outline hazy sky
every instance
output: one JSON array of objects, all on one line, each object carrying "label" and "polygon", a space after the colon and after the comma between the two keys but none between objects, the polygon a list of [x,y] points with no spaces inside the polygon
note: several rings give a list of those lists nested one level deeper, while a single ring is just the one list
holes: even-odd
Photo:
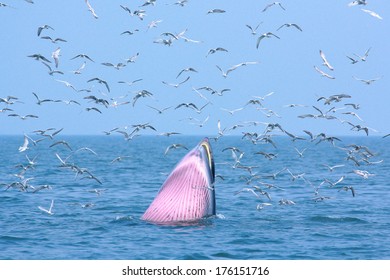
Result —
[{"label": "hazy sky", "polygon": [[[157,131],[145,130],[141,133],[156,134],[170,131],[208,136],[218,135],[218,119],[226,134],[239,134],[256,129],[248,126],[248,121],[278,123],[291,133],[303,135],[303,129],[315,133],[324,132],[335,135],[365,135],[364,131],[351,131],[352,126],[346,122],[375,129],[369,134],[378,135],[390,133],[389,51],[390,47],[390,1],[367,1],[368,5],[348,6],[349,1],[318,1],[286,0],[263,11],[273,1],[243,1],[229,0],[201,1],[189,0],[184,6],[174,5],[175,1],[157,0],[154,5],[142,6],[145,1],[115,1],[89,0],[99,19],[94,18],[84,1],[46,1],[34,0],[34,5],[22,0],[7,0],[8,7],[0,7],[0,18],[2,29],[0,33],[1,77],[0,98],[17,97],[14,104],[0,103],[0,122],[1,134],[20,134],[48,128],[64,128],[63,134],[100,134],[116,127],[132,131],[131,125],[150,123]],[[51,61],[50,68],[64,72],[51,75],[44,64],[27,56],[39,53]],[[317,98],[345,94],[352,97],[328,104]],[[339,118],[335,119],[297,117],[306,114],[320,115],[313,105],[324,113]],[[41,99],[74,100],[81,104],[61,102],[46,102],[38,105],[32,91]],[[224,78],[217,65],[224,71],[242,62],[259,62],[237,68]],[[256,49],[257,38],[268,31],[279,37],[263,38]],[[194,103],[200,111],[183,107],[175,109],[180,103]],[[51,54],[60,46],[58,70]],[[322,65],[321,49],[334,71]],[[336,78],[332,79],[320,76],[313,66]],[[284,23],[296,23],[303,31],[286,26],[279,29]],[[138,98],[133,107],[134,97],[143,90],[150,95]],[[77,90],[87,89],[91,92],[77,91],[56,80],[67,81]],[[145,10],[143,21],[134,14],[134,10]],[[384,19],[379,19],[361,10],[373,10]],[[39,117],[23,119],[9,114],[27,115],[31,114]],[[46,24],[54,29],[44,29],[38,37],[37,28]],[[102,84],[89,79],[98,78],[107,82],[110,91]],[[113,64],[124,63],[119,69],[101,64],[109,62]],[[84,58],[71,59],[79,54],[87,54],[94,62]],[[381,77],[369,85],[354,78],[367,80]],[[53,43],[43,36],[67,40]],[[362,56],[370,48],[366,61],[361,61],[356,55]],[[92,96],[102,100],[98,104],[84,97]],[[255,27],[260,24],[254,36],[246,25]],[[157,43],[163,39],[172,41],[171,46]],[[226,50],[208,54],[209,50],[221,47]],[[194,89],[208,87],[216,91],[198,90],[204,99]],[[119,81],[132,81],[142,79],[130,86]],[[214,9],[223,9],[225,13],[207,13]],[[260,100],[260,104],[245,104],[252,99]],[[126,60],[139,53],[138,57],[126,65]],[[360,104],[360,109],[355,109],[345,103]],[[86,62],[80,74],[72,73]],[[169,108],[161,114],[152,108]],[[187,79],[189,80],[177,87],[162,83],[177,84]],[[287,107],[288,104],[300,104],[308,107]],[[232,110],[244,108],[232,114],[220,108]],[[270,92],[274,93],[262,100],[253,96],[266,96]],[[347,55],[359,61],[353,65]],[[197,72],[189,71],[179,72],[187,68],[194,68]],[[133,31],[134,35],[120,34],[125,31]],[[220,96],[216,92],[230,88]],[[325,113],[334,106],[339,110]],[[227,131],[235,125],[244,126]],[[120,6],[128,7],[133,15]],[[87,110],[93,107],[101,111]],[[176,35],[161,35],[167,32]]]}]

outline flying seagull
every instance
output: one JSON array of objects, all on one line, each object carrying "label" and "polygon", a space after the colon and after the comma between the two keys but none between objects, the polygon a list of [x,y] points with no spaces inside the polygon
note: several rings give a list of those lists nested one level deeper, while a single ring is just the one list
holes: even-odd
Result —
[{"label": "flying seagull", "polygon": [[38,206],[38,207],[40,210],[45,212],[50,215],[53,215],[52,209],[54,204],[54,199],[53,201],[52,199],[51,204],[49,209],[42,208],[44,207]]},{"label": "flying seagull", "polygon": [[268,32],[263,34],[259,37],[258,37],[256,45],[257,50],[262,39],[267,38],[271,38],[272,36],[279,39],[281,38],[271,32]]},{"label": "flying seagull", "polygon": [[261,11],[263,12],[267,11],[269,8],[275,5],[278,5],[281,9],[286,10],[282,5],[280,2],[274,2],[269,4]]}]

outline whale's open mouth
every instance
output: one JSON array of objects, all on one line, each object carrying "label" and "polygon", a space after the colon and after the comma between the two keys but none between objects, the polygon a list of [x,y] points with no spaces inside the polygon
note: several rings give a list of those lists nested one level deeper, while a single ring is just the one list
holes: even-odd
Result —
[{"label": "whale's open mouth", "polygon": [[167,223],[174,222],[191,221],[215,215],[215,207],[216,209],[214,184],[215,176],[215,168],[213,155],[210,143],[206,137],[193,149],[185,155],[170,174],[162,186],[157,195],[149,207],[142,216],[142,220],[158,223]]}]

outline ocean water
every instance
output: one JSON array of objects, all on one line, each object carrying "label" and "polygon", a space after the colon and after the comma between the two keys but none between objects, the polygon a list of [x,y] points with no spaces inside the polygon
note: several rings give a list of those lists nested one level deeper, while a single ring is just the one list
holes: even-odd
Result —
[{"label": "ocean water", "polygon": [[[288,137],[275,137],[276,149],[268,144],[254,144],[238,136],[225,136],[216,141],[211,140],[216,164],[216,192],[217,216],[188,224],[158,226],[139,219],[155,196],[167,175],[186,153],[184,149],[172,150],[164,156],[165,149],[172,143],[182,143],[191,150],[203,137],[191,136],[164,137],[160,136],[141,136],[127,142],[120,136],[67,136],[57,135],[55,140],[46,139],[34,146],[31,142],[26,152],[17,152],[23,141],[23,136],[1,136],[0,191],[0,259],[227,259],[390,259],[389,140],[376,137],[345,137],[335,143],[336,147],[330,143],[304,140],[291,141]],[[351,160],[347,160],[348,155],[359,156],[351,144],[368,147],[373,156],[366,162],[360,161],[358,166]],[[235,164],[231,150],[223,150],[233,145],[244,152],[239,164]],[[79,168],[79,172],[62,167],[56,155]],[[270,199],[258,193],[258,198],[249,190],[257,186],[269,194]],[[63,145],[50,146],[58,140],[66,140],[72,148],[73,152]],[[261,151],[277,154],[275,158],[270,160],[255,152]],[[363,170],[371,174],[367,179],[355,174],[354,170]],[[53,199],[52,216],[40,210],[38,205],[48,209]],[[26,154],[30,160],[36,158],[33,167],[21,172],[28,163]],[[323,164],[342,166],[331,172]],[[26,181],[26,190],[12,183]],[[345,186],[353,186],[356,195],[344,190]],[[34,192],[40,185],[50,185],[52,189],[44,189]],[[237,166],[251,166],[252,176],[249,171]],[[301,158],[294,148],[300,151],[307,147]],[[341,182],[333,186],[325,181],[336,182],[342,177]],[[268,175],[284,170],[273,179]],[[122,160],[112,162],[117,156],[122,156]],[[86,146],[97,154],[85,149],[75,151]],[[271,189],[262,183],[274,184]],[[287,200],[295,204],[281,204]]]}]

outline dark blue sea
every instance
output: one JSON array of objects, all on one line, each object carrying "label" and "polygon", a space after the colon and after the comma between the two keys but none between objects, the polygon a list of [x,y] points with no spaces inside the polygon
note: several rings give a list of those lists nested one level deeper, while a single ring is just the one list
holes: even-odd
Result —
[{"label": "dark blue sea", "polygon": [[[51,259],[160,259],[289,259],[390,259],[390,208],[389,197],[390,165],[389,138],[371,137],[342,137],[333,144],[328,141],[292,140],[288,137],[274,137],[275,146],[261,143],[254,144],[240,136],[227,136],[211,141],[216,165],[216,193],[217,215],[194,223],[175,225],[154,225],[139,219],[155,196],[168,174],[187,151],[183,149],[175,149],[164,155],[166,148],[173,143],[181,143],[191,150],[204,136],[139,136],[128,142],[121,136],[57,136],[52,140],[48,138],[34,145],[31,141],[25,153],[17,150],[23,143],[23,136],[0,136],[0,259],[36,260]],[[231,151],[223,149],[234,146],[244,153],[237,164]],[[53,199],[54,203],[51,216],[37,207],[49,208]],[[57,155],[64,161],[73,165],[73,169],[63,167]],[[61,140],[66,141],[73,151],[63,144],[51,145]],[[256,152],[263,152],[277,156],[271,159]],[[325,165],[340,165],[331,172]],[[301,157],[295,149],[299,151],[306,149]],[[365,173],[367,178],[356,173]]]}]

